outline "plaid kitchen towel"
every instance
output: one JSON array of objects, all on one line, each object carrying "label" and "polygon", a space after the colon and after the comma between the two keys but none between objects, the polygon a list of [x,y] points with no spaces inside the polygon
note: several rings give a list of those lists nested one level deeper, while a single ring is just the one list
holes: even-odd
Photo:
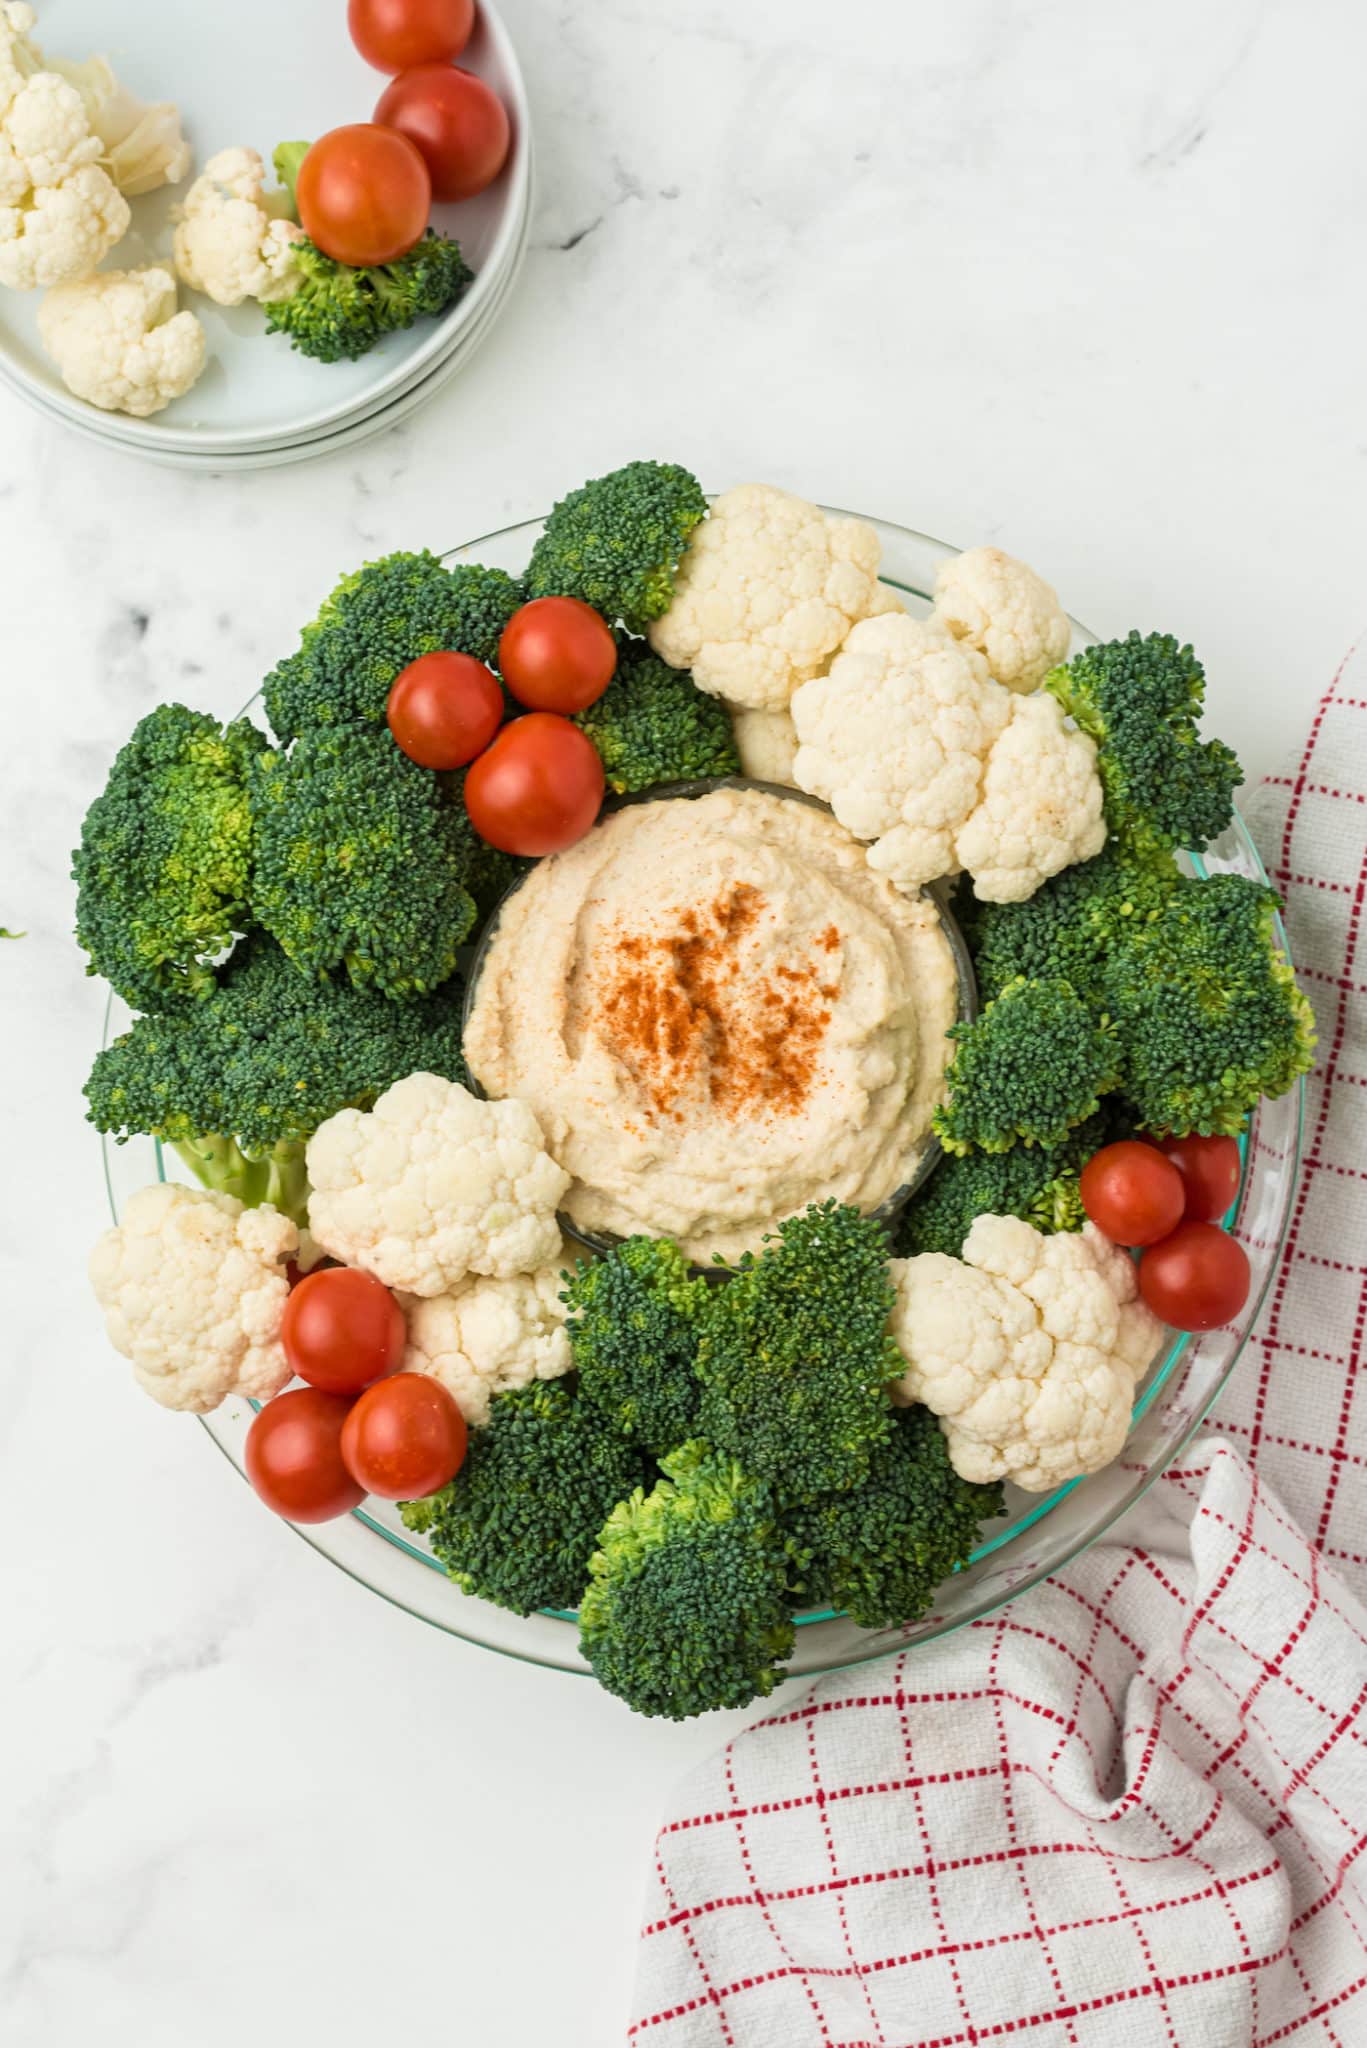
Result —
[{"label": "plaid kitchen towel", "polygon": [[1205,1434],[1123,1523],[1056,1578],[955,1637],[819,1681],[797,1705],[751,1725],[687,1781],[657,1839],[629,2038],[636,2048],[1143,2048],[1367,2048],[1367,1482],[1367,1392],[1359,1383],[1367,1300],[1367,646],[1350,657],[1320,707],[1298,766],[1256,792],[1249,819],[1284,898],[1299,970],[1317,1009],[1322,1050],[1309,1090],[1305,1156],[1288,1241],[1260,1324]]}]

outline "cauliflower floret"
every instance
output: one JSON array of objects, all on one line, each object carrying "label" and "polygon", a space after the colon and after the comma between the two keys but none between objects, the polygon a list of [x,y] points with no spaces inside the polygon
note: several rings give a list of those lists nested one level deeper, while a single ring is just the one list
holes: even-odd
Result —
[{"label": "cauliflower floret", "polygon": [[1010,721],[990,751],[978,804],[956,836],[955,851],[958,864],[972,875],[975,895],[988,902],[1015,902],[1031,897],[1042,882],[1068,865],[1088,859],[1100,851],[1107,837],[1094,741],[1070,726],[1053,696],[1039,693],[1012,698]]},{"label": "cauliflower floret", "polygon": [[80,62],[53,60],[50,67],[80,93],[89,126],[97,139],[102,161],[120,191],[129,197],[140,196],[184,178],[191,167],[192,152],[183,135],[178,107],[168,101],[147,105],[123,87],[103,55]]},{"label": "cauliflower floret", "polygon": [[322,1249],[343,1262],[373,1272],[387,1285],[426,1298],[449,1292],[472,1273],[504,1279],[551,1263],[561,1242],[555,1213],[571,1179],[548,1153],[534,1113],[522,1102],[479,1100],[460,1084],[421,1072],[390,1086],[369,1113],[346,1109],[325,1122],[308,1143],[309,1228]]},{"label": "cauliflower floret", "polygon": [[51,72],[40,72],[27,81],[14,96],[0,120],[0,205],[18,208],[30,202],[30,194],[38,190],[60,185],[81,167],[97,162],[102,151],[98,138],[92,135],[79,92]]},{"label": "cauliflower floret", "polygon": [[47,66],[29,34],[34,18],[29,6],[0,5],[0,282],[18,291],[84,280],[128,229],[131,217],[124,193],[143,193],[184,174],[190,161],[175,108],[167,104],[146,108],[122,90],[105,60]]},{"label": "cauliflower floret", "polygon": [[875,529],[856,519],[833,517],[799,498],[772,486],[744,485],[723,494],[693,534],[678,569],[671,607],[650,626],[650,643],[668,664],[691,669],[698,687],[744,708],[782,710],[800,684],[820,673],[855,622],[883,608],[889,596],[878,583],[880,545]]},{"label": "cauliflower floret", "polygon": [[942,1418],[952,1463],[962,1478],[978,1484],[1006,1478],[1028,1491],[1043,1491],[1112,1462],[1125,1442],[1136,1388],[1163,1339],[1162,1325],[1138,1299],[1134,1265],[1089,1224],[1081,1234],[1042,1235],[1021,1219],[986,1215],[976,1218],[958,1259],[936,1252],[890,1263],[897,1296],[889,1328],[908,1365],[891,1392],[903,1406],[922,1402]]},{"label": "cauliflower floret", "polygon": [[37,20],[34,9],[23,0],[6,0],[0,7],[0,115],[4,112],[28,79],[45,68],[42,53],[31,37]]},{"label": "cauliflower floret", "polygon": [[967,642],[985,656],[993,679],[1015,692],[1035,691],[1050,668],[1066,657],[1072,632],[1055,591],[1026,564],[996,548],[980,547],[965,551],[941,565],[935,584],[935,616],[956,639]]},{"label": "cauliflower floret", "polygon": [[1086,736],[1069,728],[1052,696],[1016,697],[990,678],[984,656],[946,634],[939,622],[893,613],[856,624],[827,673],[800,687],[791,703],[798,744],[792,772],[798,787],[827,801],[848,831],[869,843],[869,864],[906,890],[967,868],[984,900],[1022,901],[1059,868],[1097,853],[1106,839],[1095,747]]},{"label": "cauliflower floret", "polygon": [[793,771],[799,787],[829,802],[838,820],[858,838],[871,842],[870,864],[909,889],[956,870],[955,837],[978,803],[987,753],[1009,719],[1011,699],[988,676],[985,660],[974,651],[950,641],[934,625],[891,612],[855,625],[827,674],[803,685],[792,699],[792,713],[799,743]]},{"label": "cauliflower floret", "polygon": [[176,268],[183,282],[224,306],[236,306],[249,297],[268,304],[289,297],[302,281],[293,252],[306,239],[303,229],[271,209],[288,204],[283,193],[264,196],[266,172],[259,152],[238,146],[221,151],[210,160],[178,209],[174,246]]},{"label": "cauliflower floret", "polygon": [[102,1235],[91,1255],[88,1273],[114,1347],[132,1361],[137,1383],[165,1408],[206,1413],[231,1394],[269,1401],[292,1376],[278,1335],[290,1285],[284,1268],[299,1244],[295,1223],[268,1205],[246,1209],[233,1196],[166,1182],[139,1190],[126,1204],[120,1224]]},{"label": "cauliflower floret", "polygon": [[561,1299],[565,1270],[574,1263],[563,1242],[550,1262],[534,1272],[505,1279],[477,1278],[452,1291],[429,1298],[401,1296],[409,1333],[402,1369],[430,1374],[448,1389],[470,1427],[480,1428],[488,1422],[492,1397],[509,1389],[562,1376],[574,1363],[565,1324],[567,1310]]},{"label": "cauliflower floret", "polygon": [[733,727],[743,774],[750,778],[785,787],[795,787],[793,768],[798,742],[796,729],[791,714],[785,710],[770,711],[747,709],[734,712]]},{"label": "cauliflower floret", "polygon": [[84,164],[58,185],[32,190],[25,204],[0,204],[0,285],[23,291],[85,279],[127,230],[131,217],[129,206],[105,171],[96,164]]},{"label": "cauliflower floret", "polygon": [[176,312],[176,282],[168,270],[153,267],[138,271],[101,273],[51,290],[39,310],[39,327],[44,345],[57,364],[70,391],[94,405],[141,418],[155,414],[194,385],[204,368],[207,350],[204,329],[190,311]]},{"label": "cauliflower floret", "polygon": [[85,116],[85,134],[94,138],[94,150],[84,161],[100,161],[125,196],[137,196],[182,179],[190,168],[191,152],[181,132],[179,111],[172,103],[144,104],[121,86],[105,57],[94,57],[82,62],[47,59],[32,37],[37,15],[26,0],[12,0],[0,5],[0,115],[4,114],[27,81],[41,72],[62,79],[78,92]]}]

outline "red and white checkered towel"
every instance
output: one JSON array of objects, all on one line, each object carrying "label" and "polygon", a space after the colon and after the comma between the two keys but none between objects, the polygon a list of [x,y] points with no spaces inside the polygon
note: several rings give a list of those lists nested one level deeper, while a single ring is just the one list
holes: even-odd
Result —
[{"label": "red and white checkered towel", "polygon": [[1358,1384],[1367,1318],[1367,822],[1367,646],[1350,658],[1321,705],[1296,772],[1263,785],[1250,809],[1255,832],[1286,901],[1294,952],[1321,1024],[1301,1188],[1270,1304],[1206,1435],[1109,1536],[1058,1577],[953,1638],[819,1681],[797,1706],[754,1723],[689,1779],[658,1838],[629,2039],[639,2048],[915,2048],[1001,2042],[1031,2048],[1362,2048],[1367,2041],[1367,1550],[1367,1389]]}]

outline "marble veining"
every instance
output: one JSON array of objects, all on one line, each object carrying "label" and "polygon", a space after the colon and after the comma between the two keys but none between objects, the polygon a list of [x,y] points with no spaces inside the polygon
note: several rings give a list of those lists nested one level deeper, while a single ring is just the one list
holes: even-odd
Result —
[{"label": "marble veining", "polygon": [[264,1513],[195,1426],[140,1399],[104,1342],[80,1270],[105,1213],[98,1153],[79,1099],[104,1000],[70,945],[69,849],[118,743],[159,697],[235,713],[341,571],[377,550],[455,543],[534,512],[586,475],[646,452],[689,461],[713,489],[754,476],[1028,558],[1102,631],[1161,625],[1193,639],[1210,666],[1212,718],[1257,774],[1274,768],[1366,614],[1362,77],[1367,69],[1367,15],[1350,0],[1159,0],[1133,10],[1069,0],[793,1],[505,0],[535,106],[540,191],[527,270],[496,333],[460,379],[385,439],[298,469],[229,477],[173,474],[82,443],[0,395],[0,923],[29,935],[1,948],[0,1357],[0,2036],[9,2048],[222,2048],[316,2038],[346,2048],[444,2027],[486,2048],[597,2048],[620,2037],[641,1871],[670,1782],[736,1719],[680,1729],[635,1722],[582,1681],[517,1666],[445,1639],[359,1590]]}]

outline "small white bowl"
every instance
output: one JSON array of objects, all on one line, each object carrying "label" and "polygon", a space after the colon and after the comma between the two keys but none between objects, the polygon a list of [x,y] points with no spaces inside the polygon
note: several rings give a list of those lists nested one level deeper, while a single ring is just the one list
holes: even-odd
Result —
[{"label": "small white bowl", "polygon": [[[258,451],[215,453],[211,451],[182,451],[140,448],[121,449],[160,467],[224,475],[291,465],[354,447],[390,429],[415,413],[460,372],[487,337],[501,309],[502,300],[489,303],[484,321],[464,334],[458,347],[410,390],[318,437]],[[82,420],[64,419],[36,400],[33,408],[91,444],[109,449],[118,445]]]},{"label": "small white bowl", "polygon": [[[394,392],[350,416],[323,433],[255,449],[219,451],[198,446],[185,450],[151,447],[115,437],[107,431],[108,416],[91,407],[69,416],[60,413],[45,399],[25,393],[35,411],[89,442],[133,454],[164,468],[225,474],[290,465],[353,447],[389,429],[420,409],[463,369],[492,331],[516,282],[525,252],[529,216],[524,222],[514,262],[494,293],[486,298],[480,317],[460,330],[448,351],[435,363]],[[15,387],[0,361],[0,385]]]},{"label": "small white bowl", "polygon": [[[211,457],[255,458],[340,434],[425,382],[503,299],[524,247],[531,183],[531,130],[525,88],[513,45],[493,5],[483,0],[475,34],[461,62],[487,79],[507,105],[514,131],[509,162],[492,188],[471,202],[434,209],[434,225],[456,236],[477,277],[463,299],[444,316],[390,337],[359,362],[324,366],[296,354],[283,336],[266,335],[258,306],[224,309],[182,289],[181,302],[195,310],[208,331],[210,363],[196,388],[148,422],[103,412],[70,395],[38,340],[37,313],[42,294],[0,291],[0,377],[41,412],[133,451],[192,458],[194,467],[219,466]],[[221,10],[185,10],[173,0],[145,0],[112,20],[101,0],[53,0],[42,10],[37,36],[47,54],[75,59],[105,53],[128,88],[145,99],[178,98],[198,170],[217,150],[234,145],[256,146],[267,160],[276,144],[370,117],[386,81],[362,62],[347,36],[344,10],[278,6],[277,0],[240,0],[230,23]],[[125,268],[169,257],[172,211],[182,187],[133,201],[133,231],[102,267]]]}]

